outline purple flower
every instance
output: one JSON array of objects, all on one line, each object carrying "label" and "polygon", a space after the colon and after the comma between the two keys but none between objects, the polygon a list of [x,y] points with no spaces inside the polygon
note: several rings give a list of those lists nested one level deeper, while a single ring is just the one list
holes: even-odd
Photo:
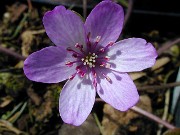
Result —
[{"label": "purple flower", "polygon": [[65,80],[69,78],[62,90],[59,102],[59,108],[60,114],[64,122],[78,126],[83,123],[91,112],[95,100],[96,92],[103,100],[111,105],[115,108],[121,111],[125,111],[136,104],[139,99],[139,96],[136,87],[130,77],[126,72],[140,71],[154,65],[157,55],[156,51],[151,43],[147,43],[144,39],[138,38],[130,38],[115,43],[119,36],[123,26],[124,14],[121,6],[111,1],[103,1],[94,8],[84,23],[78,15],[62,6],[58,6],[44,15],[43,22],[46,32],[49,37],[56,46],[52,46],[45,48],[30,55],[24,62],[24,70],[25,74],[29,79],[37,82],[50,83],[57,83]]}]

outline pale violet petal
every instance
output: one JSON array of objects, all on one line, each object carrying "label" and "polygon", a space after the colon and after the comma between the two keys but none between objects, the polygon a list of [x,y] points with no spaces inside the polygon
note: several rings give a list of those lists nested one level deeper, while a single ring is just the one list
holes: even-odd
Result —
[{"label": "pale violet petal", "polygon": [[135,85],[132,80],[127,73],[118,73],[109,71],[108,74],[106,71],[105,75],[111,80],[107,81],[104,77],[100,75],[100,79],[101,78],[98,82],[97,88],[97,92],[100,97],[101,98],[106,102],[112,106],[116,109],[121,111],[125,111],[132,107],[138,102],[139,98],[139,96]]},{"label": "pale violet petal", "polygon": [[92,83],[90,79],[84,78],[83,79],[76,75],[73,79],[68,81],[63,88],[61,93],[60,96],[59,105],[59,109],[62,120],[66,123],[71,124],[77,126],[81,125],[86,119],[90,113],[93,107],[93,105],[95,101],[95,96],[96,92],[92,85]]},{"label": "pale violet petal", "polygon": [[43,23],[47,34],[52,41],[55,45],[59,45],[67,47],[73,46],[77,43],[84,45],[85,45],[85,37],[84,24],[80,17],[78,15],[71,11],[66,9],[64,6],[57,6],[51,11],[46,12],[43,18]]},{"label": "pale violet petal", "polygon": [[110,1],[104,1],[100,3],[91,11],[91,12],[87,18],[85,24],[85,26],[87,34],[90,33],[90,40],[92,43],[96,41],[96,37],[100,36],[101,37],[98,45],[105,46],[110,42],[115,42],[118,38],[121,32],[123,26],[124,16],[123,8],[120,5]]},{"label": "pale violet petal", "polygon": [[65,62],[69,61],[70,57],[65,49],[60,47],[50,46],[52,47],[47,47],[39,51],[32,53],[24,62],[24,72],[28,79],[32,80],[33,81],[47,83],[57,83],[66,80],[70,76],[76,72],[75,67],[67,67],[65,64]]},{"label": "pale violet petal", "polygon": [[110,57],[109,63],[111,64],[111,68],[114,70],[121,72],[129,72],[140,71],[144,69],[148,68],[154,65],[157,57],[157,53],[155,49],[151,43],[147,43],[146,40],[139,38],[130,38],[118,42],[111,47],[108,52],[108,56]]}]

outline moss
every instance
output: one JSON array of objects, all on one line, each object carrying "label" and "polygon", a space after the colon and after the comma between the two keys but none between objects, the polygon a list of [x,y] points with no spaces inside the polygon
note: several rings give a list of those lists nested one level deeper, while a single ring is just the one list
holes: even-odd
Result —
[{"label": "moss", "polygon": [[25,79],[23,75],[20,75],[8,73],[0,73],[0,90],[3,90],[1,89],[5,90],[5,93],[14,96],[18,95],[18,93],[26,88],[25,85],[27,84],[27,80]]}]

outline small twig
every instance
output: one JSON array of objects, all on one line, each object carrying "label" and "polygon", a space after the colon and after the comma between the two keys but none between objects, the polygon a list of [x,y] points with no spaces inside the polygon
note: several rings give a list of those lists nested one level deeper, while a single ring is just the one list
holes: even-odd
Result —
[{"label": "small twig", "polygon": [[157,50],[158,55],[160,55],[169,48],[174,45],[180,42],[180,38],[178,38],[172,41],[168,41],[162,45],[162,47]]},{"label": "small twig", "polygon": [[83,0],[83,17],[86,18],[87,14],[87,0]]},{"label": "small twig", "polygon": [[139,90],[145,90],[154,89],[152,90],[158,89],[162,89],[169,88],[177,86],[180,86],[180,82],[173,82],[175,83],[170,83],[159,85],[143,86],[140,86],[136,88]]},{"label": "small twig", "polygon": [[147,117],[152,120],[158,123],[163,125],[169,129],[173,129],[176,127],[167,122],[152,114],[144,110],[143,110],[140,108],[136,106],[133,107],[130,109],[132,110]]},{"label": "small twig", "polygon": [[178,17],[179,19],[180,15],[179,13],[171,12],[164,12],[154,11],[150,10],[152,11],[148,10],[143,10],[135,9],[134,8],[133,13],[140,14],[151,15],[156,16],[160,17],[158,16],[169,17]]},{"label": "small twig", "polygon": [[133,0],[129,0],[128,3],[128,8],[125,16],[124,23],[124,28],[127,23],[129,19],[132,12],[133,6]]},{"label": "small twig", "polygon": [[11,50],[1,46],[0,44],[0,52],[7,54],[16,58],[17,59],[21,60],[25,60],[26,58],[23,56]]}]

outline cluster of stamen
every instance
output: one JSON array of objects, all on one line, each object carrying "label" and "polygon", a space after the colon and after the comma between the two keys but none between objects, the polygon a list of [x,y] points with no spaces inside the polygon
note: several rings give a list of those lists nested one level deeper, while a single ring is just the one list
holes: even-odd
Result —
[{"label": "cluster of stamen", "polygon": [[83,62],[83,65],[86,65],[90,67],[90,68],[95,67],[96,62],[96,58],[98,58],[98,56],[94,53],[89,52],[89,54],[80,60]]},{"label": "cluster of stamen", "polygon": [[[92,82],[94,87],[98,86],[97,85],[97,75],[95,67],[97,66],[107,68],[111,68],[111,64],[108,63],[108,62],[110,58],[107,56],[103,56],[106,51],[107,53],[108,48],[112,46],[115,43],[111,42],[106,46],[98,49],[97,47],[100,40],[101,40],[101,36],[97,36],[95,41],[94,44],[91,43],[89,39],[90,35],[90,32],[87,37],[87,50],[84,50],[83,45],[76,43],[74,47],[77,49],[73,49],[69,47],[68,46],[67,51],[72,53],[72,57],[73,57],[77,60],[73,61],[67,61],[66,64],[68,67],[72,67],[74,63],[77,63],[76,71],[78,71],[69,77],[70,80],[74,78],[77,74],[81,77],[84,77],[86,74],[88,68],[89,68],[91,73],[92,73],[93,78]],[[111,82],[111,79],[106,75],[102,73],[101,73],[108,82]]]}]

